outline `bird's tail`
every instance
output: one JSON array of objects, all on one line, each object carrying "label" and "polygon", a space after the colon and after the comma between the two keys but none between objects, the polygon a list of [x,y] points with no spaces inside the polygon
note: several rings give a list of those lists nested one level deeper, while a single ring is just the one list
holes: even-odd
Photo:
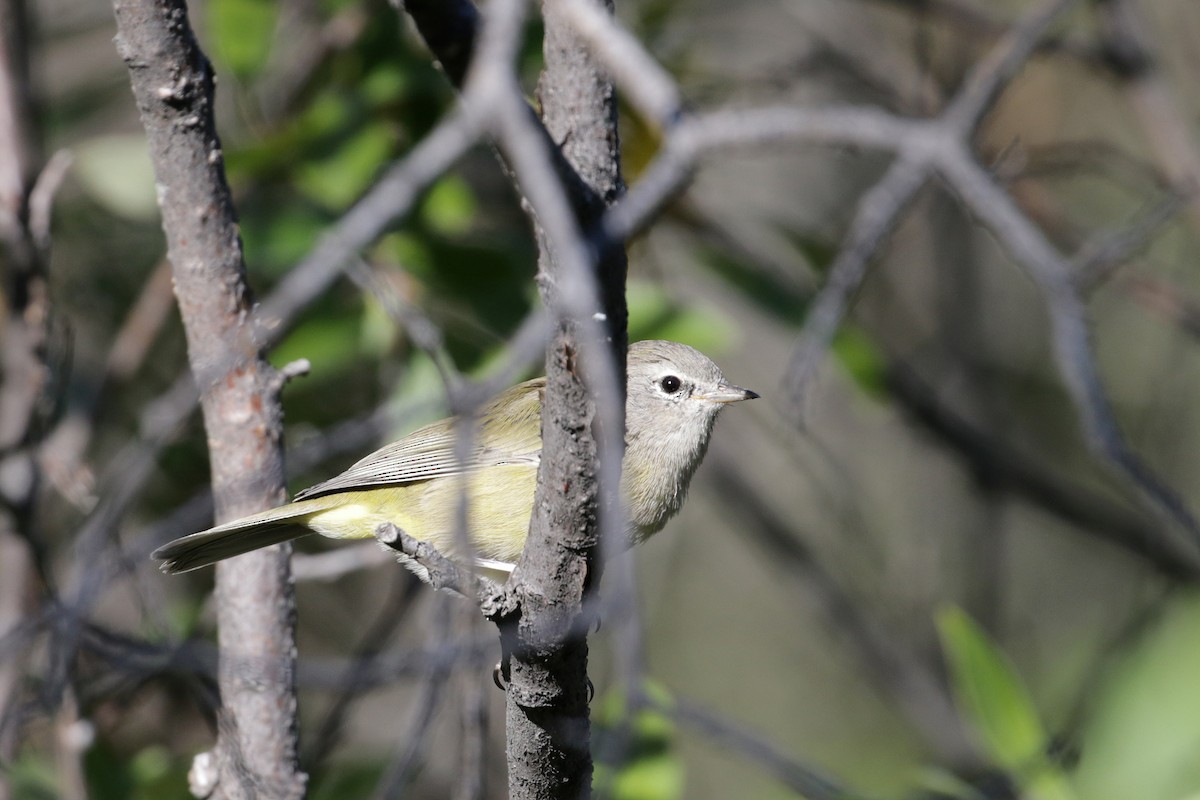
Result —
[{"label": "bird's tail", "polygon": [[161,560],[160,569],[169,574],[186,572],[213,564],[219,561],[303,536],[312,532],[307,526],[308,519],[315,513],[326,510],[330,507],[331,497],[323,497],[288,504],[263,512],[245,517],[177,539],[155,550],[151,557]]}]

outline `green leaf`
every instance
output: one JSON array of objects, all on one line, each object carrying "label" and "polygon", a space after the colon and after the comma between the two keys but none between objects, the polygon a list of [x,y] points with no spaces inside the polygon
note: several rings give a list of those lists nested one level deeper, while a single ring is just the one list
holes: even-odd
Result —
[{"label": "green leaf", "polygon": [[358,311],[348,313],[328,313],[308,319],[281,342],[270,354],[272,364],[279,367],[302,358],[310,360],[313,373],[327,376],[349,366],[358,352],[360,341],[360,321]]},{"label": "green leaf", "polygon": [[394,144],[394,135],[388,126],[382,123],[367,125],[338,146],[336,150],[323,159],[306,161],[296,167],[296,185],[311,200],[332,211],[342,210],[364,192],[385,163],[390,159]]},{"label": "green leaf", "polygon": [[98,203],[112,213],[136,221],[151,221],[158,218],[158,210],[154,174],[145,137],[139,134],[100,136],[85,140],[74,148],[74,172],[85,191]]},{"label": "green leaf", "polygon": [[885,359],[873,340],[862,330],[851,325],[845,325],[836,335],[831,347],[834,356],[854,382],[868,395],[878,398],[886,395],[886,366]]},{"label": "green leaf", "polygon": [[1081,760],[1074,776],[1079,795],[1090,800],[1179,800],[1200,796],[1200,684],[1200,595],[1194,591],[1180,596],[1146,632],[1129,646],[1090,698],[1088,721],[1080,740]]},{"label": "green leaf", "polygon": [[653,338],[667,339],[684,343],[710,354],[717,353],[726,347],[734,335],[735,327],[724,313],[714,307],[681,306],[660,289],[650,284],[630,280],[627,291],[627,300],[629,312],[629,341]]},{"label": "green leaf", "polygon": [[55,766],[45,758],[29,753],[6,765],[3,775],[12,797],[30,800],[57,800],[60,796],[57,785]]},{"label": "green leaf", "polygon": [[251,78],[260,71],[267,61],[276,24],[276,4],[270,0],[208,0],[207,7],[208,26],[211,33],[208,44],[213,58],[235,75],[243,79]]},{"label": "green leaf", "polygon": [[[674,748],[676,730],[674,722],[663,712],[655,708],[641,708],[630,716],[623,693],[611,692],[598,705],[596,717],[599,737],[619,738],[624,756],[618,764],[597,763],[596,768],[596,795],[611,800],[678,800],[684,794],[685,768]],[[671,705],[670,694],[659,684],[647,682],[643,690],[661,705]]]},{"label": "green leaf", "polygon": [[982,630],[958,607],[949,607],[938,615],[938,628],[960,709],[970,720],[982,738],[988,752],[1000,767],[1017,771],[1040,759],[1046,751],[1048,738],[1034,707],[1013,667]]},{"label": "green leaf", "polygon": [[948,607],[937,616],[938,628],[960,712],[964,714],[978,733],[988,755],[1015,778],[1029,797],[1041,800],[1064,800],[1073,796],[1063,775],[1047,758],[1050,740],[1027,690],[1010,662],[981,629],[958,607]]},{"label": "green leaf", "polygon": [[430,189],[421,206],[421,219],[432,230],[442,235],[449,236],[461,235],[470,230],[476,214],[476,205],[474,195],[467,183],[459,177],[451,175],[441,179]]}]

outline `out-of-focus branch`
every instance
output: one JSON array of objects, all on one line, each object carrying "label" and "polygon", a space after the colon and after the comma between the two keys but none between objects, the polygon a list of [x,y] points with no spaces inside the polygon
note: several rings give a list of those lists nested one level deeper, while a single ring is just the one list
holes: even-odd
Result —
[{"label": "out-of-focus branch", "polygon": [[[978,163],[970,149],[972,135],[1002,89],[1028,59],[1047,26],[1071,4],[1071,0],[1045,0],[1003,39],[969,76],[961,93],[937,120],[909,120],[873,109],[764,109],[686,116],[676,125],[658,157],[628,196],[608,213],[599,232],[602,238],[622,240],[640,230],[681,190],[701,157],[712,149],[760,145],[774,141],[801,141],[859,145],[893,152],[912,164],[913,174],[935,173],[950,186],[1038,283],[1051,315],[1058,366],[1079,414],[1087,440],[1093,451],[1131,482],[1156,511],[1173,520],[1200,542],[1200,529],[1189,509],[1128,447],[1117,425],[1097,371],[1079,294],[1071,279],[1069,266]],[[898,192],[893,202],[871,210],[876,229],[886,231],[901,212],[909,196]],[[844,311],[847,286],[855,281],[837,281],[824,290],[836,296],[827,301],[818,298],[815,306]],[[838,313],[811,317],[809,324],[825,329],[837,322]]]},{"label": "out-of-focus branch", "polygon": [[1150,244],[1153,235],[1177,216],[1182,208],[1188,205],[1190,199],[1180,194],[1173,194],[1140,217],[1127,227],[1083,245],[1073,257],[1070,268],[1080,292],[1086,296],[1110,277],[1114,271]]},{"label": "out-of-focus branch", "polygon": [[479,21],[479,13],[474,4],[467,0],[392,0],[393,4],[407,12],[428,47],[445,72],[452,85],[458,88],[462,88],[471,60],[475,52]]},{"label": "out-of-focus branch", "polygon": [[678,700],[670,704],[654,704],[651,698],[645,698],[646,704],[653,704],[658,711],[672,718],[682,725],[697,731],[711,739],[720,747],[740,754],[761,765],[785,786],[808,800],[847,800],[856,796],[849,790],[823,775],[815,769],[786,755],[773,743],[709,712],[694,704]]},{"label": "out-of-focus branch", "polygon": [[[63,171],[50,164],[38,179],[39,145],[35,131],[28,47],[32,39],[23,1],[16,0],[0,1],[0,270],[0,434],[0,637],[21,629],[36,607],[40,571],[45,578],[40,543],[31,527],[40,474],[34,451],[44,431],[52,384],[49,348],[52,309],[47,271],[49,252],[49,209]],[[18,719],[24,650],[20,656],[0,660],[0,763],[11,763],[22,737]],[[0,798],[7,798],[7,790],[0,781]]]},{"label": "out-of-focus branch", "polygon": [[[284,496],[279,393],[282,383],[256,346],[248,324],[252,305],[238,231],[212,112],[213,72],[191,33],[182,1],[115,0],[119,50],[130,71],[131,82],[148,139],[176,289],[208,436],[218,519],[228,519],[278,504]],[[288,564],[289,548],[276,546],[218,565],[217,594],[223,708],[217,752],[216,787],[220,797],[302,797],[307,779],[298,768],[295,681],[294,603]]]},{"label": "out-of-focus branch", "polygon": [[1191,122],[1170,88],[1158,64],[1151,37],[1145,31],[1146,23],[1137,5],[1126,0],[1103,0],[1094,3],[1110,62],[1124,80],[1129,101],[1135,112],[1134,117],[1141,126],[1161,171],[1168,176],[1174,188],[1190,197],[1190,209],[1193,226],[1200,226],[1200,149],[1197,145]]},{"label": "out-of-focus branch", "polygon": [[351,259],[385,232],[389,226],[411,209],[423,190],[454,163],[479,137],[474,117],[460,111],[452,113],[402,159],[387,170],[383,177],[322,237],[315,248],[287,274],[263,303],[258,313],[259,323],[267,329],[257,333],[266,347],[279,341],[291,328],[297,315],[323,293],[340,275]]},{"label": "out-of-focus branch", "polygon": [[784,572],[800,589],[815,599],[827,630],[850,646],[868,677],[904,711],[907,719],[944,761],[962,767],[977,766],[978,756],[961,724],[946,686],[916,654],[907,651],[868,614],[864,613],[837,580],[793,533],[792,526],[775,514],[770,504],[719,450],[709,457],[709,470],[715,472],[712,484],[726,506],[732,510],[748,536],[766,550],[772,562],[784,565]]},{"label": "out-of-focus branch", "polygon": [[1124,475],[1156,512],[1183,528],[1196,544],[1200,544],[1200,526],[1183,500],[1154,473],[1127,444],[1116,421],[1097,368],[1082,300],[1066,261],[963,147],[945,149],[939,161],[939,172],[984,225],[991,230],[1016,261],[1024,265],[1041,290],[1049,312],[1058,367],[1079,414],[1088,446],[1105,461]]},{"label": "out-of-focus branch", "polygon": [[[800,338],[787,370],[787,388],[794,398],[807,398],[807,388],[866,274],[870,261],[899,222],[904,209],[909,205],[928,178],[928,168],[924,163],[913,162],[900,157],[889,169],[883,178],[862,197],[846,238],[831,267],[825,285],[808,308]],[[798,403],[798,420],[803,420],[803,407]]]},{"label": "out-of-focus branch", "polygon": [[1144,560],[1167,577],[1190,582],[1200,581],[1200,556],[1172,540],[1161,537],[1155,525],[1107,499],[1069,484],[1022,456],[1005,443],[956,413],[939,399],[907,365],[895,364],[887,372],[887,383],[891,394],[903,409],[942,444],[958,455],[981,486],[1011,492],[1093,536],[1103,539]]}]

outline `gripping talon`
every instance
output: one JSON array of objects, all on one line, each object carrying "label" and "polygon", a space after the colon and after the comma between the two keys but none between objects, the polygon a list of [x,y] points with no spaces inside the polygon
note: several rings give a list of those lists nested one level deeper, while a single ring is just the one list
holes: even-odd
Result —
[{"label": "gripping talon", "polygon": [[507,691],[507,685],[504,681],[501,662],[497,662],[493,669],[492,673],[494,684],[502,691]]}]

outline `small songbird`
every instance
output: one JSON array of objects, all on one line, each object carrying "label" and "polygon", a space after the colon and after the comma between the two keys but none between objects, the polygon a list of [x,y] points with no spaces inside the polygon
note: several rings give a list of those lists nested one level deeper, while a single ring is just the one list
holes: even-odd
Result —
[{"label": "small songbird", "polygon": [[[479,412],[469,454],[463,460],[456,451],[456,418],[446,419],[425,426],[365,457],[340,475],[298,493],[293,502],[172,541],[152,553],[166,573],[183,572],[314,532],[333,539],[371,539],[380,523],[391,522],[416,539],[427,541],[445,555],[463,560],[455,525],[462,491],[468,491],[467,528],[477,567],[509,572],[523,551],[531,516],[541,448],[540,414],[546,379],[539,378],[519,384],[498,395]],[[629,345],[627,369],[626,444],[620,489],[627,514],[629,543],[637,543],[659,531],[681,507],[691,479],[704,456],[717,415],[728,404],[760,396],[730,383],[712,361],[688,345],[651,339]],[[425,579],[424,568],[401,556],[408,567]]]}]

